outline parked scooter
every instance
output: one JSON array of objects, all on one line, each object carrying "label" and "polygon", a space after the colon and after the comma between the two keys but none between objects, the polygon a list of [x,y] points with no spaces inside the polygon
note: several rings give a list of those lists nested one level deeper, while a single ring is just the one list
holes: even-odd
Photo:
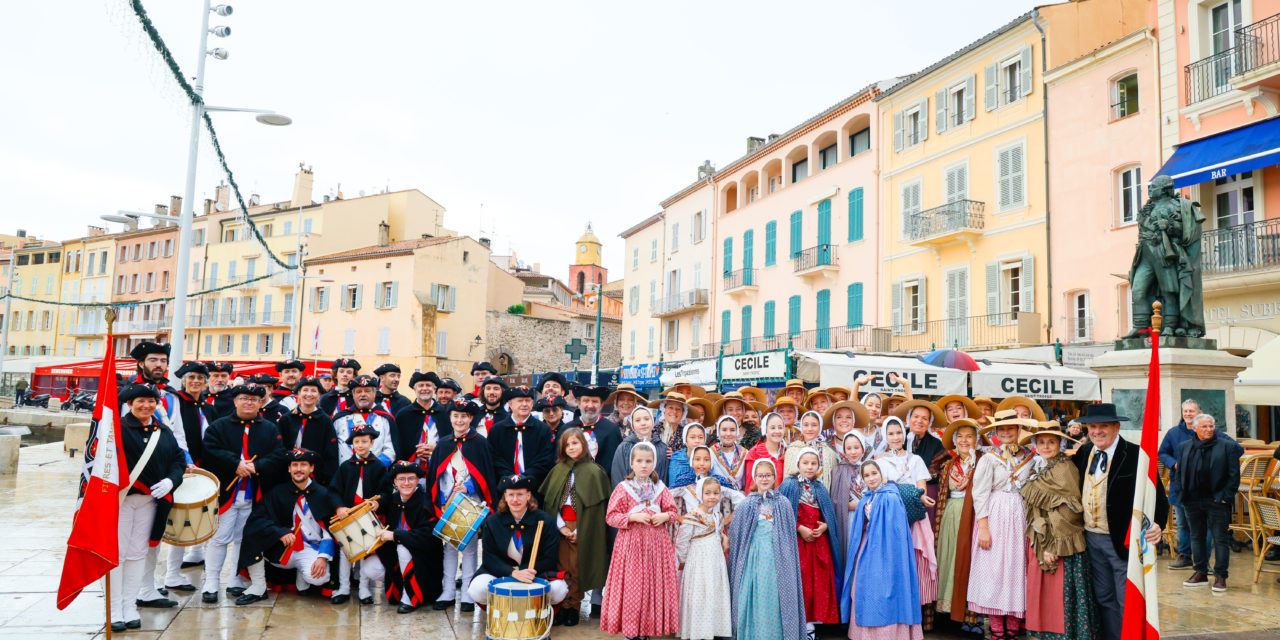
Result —
[{"label": "parked scooter", "polygon": [[16,406],[30,406],[43,408],[47,409],[51,395],[46,393],[33,395],[28,389],[22,396]]},{"label": "parked scooter", "polygon": [[60,405],[61,411],[72,411],[76,412],[83,411],[93,411],[96,401],[96,393],[82,390],[75,393]]}]

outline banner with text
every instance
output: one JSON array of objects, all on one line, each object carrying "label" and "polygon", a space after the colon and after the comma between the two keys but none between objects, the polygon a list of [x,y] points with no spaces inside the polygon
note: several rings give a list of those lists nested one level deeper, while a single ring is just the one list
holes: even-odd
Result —
[{"label": "banner with text", "polygon": [[1017,395],[1034,399],[1049,400],[1095,401],[1101,400],[1099,380],[1097,375],[1068,367],[1042,364],[980,363],[980,370],[971,372],[973,395],[983,395],[998,399]]},{"label": "banner with text", "polygon": [[661,366],[663,370],[660,377],[661,384],[668,387],[674,384],[675,380],[686,379],[695,385],[715,385],[717,378],[717,361],[714,357],[709,359],[692,360],[681,363],[665,363]]},{"label": "banner with text", "polygon": [[895,374],[908,383],[915,396],[940,396],[954,394],[967,394],[967,376],[965,371],[928,365],[917,358],[870,355],[848,355],[841,353],[815,352],[799,352],[795,376],[811,383],[817,383],[823,386],[851,386],[855,380],[864,375],[871,377],[860,389],[860,393],[871,392],[890,393],[902,391],[902,385],[890,378],[890,374]]},{"label": "banner with text", "polygon": [[721,378],[725,381],[759,380],[774,378],[784,378],[787,374],[787,355],[785,350],[729,356],[723,356],[721,362]]},{"label": "banner with text", "polygon": [[624,383],[628,383],[634,385],[637,389],[641,388],[654,387],[659,386],[660,367],[658,363],[645,363],[647,364],[627,365],[622,367],[621,380]]}]

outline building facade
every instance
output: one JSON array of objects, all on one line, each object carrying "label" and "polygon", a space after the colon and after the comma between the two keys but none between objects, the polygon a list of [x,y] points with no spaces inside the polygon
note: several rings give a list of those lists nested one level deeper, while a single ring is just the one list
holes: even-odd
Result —
[{"label": "building facade", "polygon": [[[100,227],[90,227],[88,235],[78,239],[64,242],[63,270],[61,288],[63,301],[78,303],[107,303],[111,300],[114,269],[115,239]],[[58,356],[102,357],[106,332],[105,311],[102,307],[66,307],[59,310],[59,335]]]},{"label": "building facade", "polygon": [[29,239],[22,245],[13,249],[13,294],[27,299],[13,298],[11,306],[12,321],[8,329],[9,355],[38,356],[55,356],[59,328],[58,324],[60,308],[53,304],[59,301],[61,292],[62,258],[62,243]]},{"label": "building facade", "polygon": [[625,290],[623,300],[624,305],[622,329],[623,363],[628,364],[657,361],[660,356],[658,339],[659,319],[652,314],[652,309],[659,307],[659,285],[663,273],[665,228],[663,213],[658,212],[619,234],[624,240],[624,272]]},{"label": "building facade", "polygon": [[116,235],[113,284],[109,300],[118,307],[119,315],[113,327],[114,353],[119,357],[126,357],[135,345],[145,340],[167,342],[169,338],[173,311],[171,302],[155,300],[172,296],[177,267],[176,258],[176,245],[178,241],[178,228],[175,222],[158,222],[156,227],[125,232]]}]

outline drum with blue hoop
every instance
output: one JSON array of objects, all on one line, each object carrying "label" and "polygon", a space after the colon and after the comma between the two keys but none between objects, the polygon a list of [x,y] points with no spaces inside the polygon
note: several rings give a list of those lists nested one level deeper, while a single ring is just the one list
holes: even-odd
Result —
[{"label": "drum with blue hoop", "polygon": [[533,583],[524,583],[510,577],[494,579],[489,585],[489,599],[486,634],[487,640],[540,640],[548,637],[552,626],[552,610],[549,583],[537,577]]},{"label": "drum with blue hoop", "polygon": [[478,501],[463,493],[456,493],[452,495],[433,530],[435,535],[461,552],[477,537],[484,520],[490,515],[491,511],[485,503]]}]

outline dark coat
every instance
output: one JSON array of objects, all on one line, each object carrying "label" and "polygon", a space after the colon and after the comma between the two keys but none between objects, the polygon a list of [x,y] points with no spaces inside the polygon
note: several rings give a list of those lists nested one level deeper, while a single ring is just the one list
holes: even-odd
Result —
[{"label": "dark coat", "polygon": [[606,418],[601,417],[592,428],[583,426],[580,415],[574,418],[566,427],[562,427],[561,431],[569,427],[577,427],[593,433],[597,443],[597,451],[595,459],[605,471],[607,476],[611,471],[613,466],[613,458],[622,440],[622,433],[617,424]]},{"label": "dark coat", "polygon": [[[438,599],[442,589],[440,577],[443,573],[443,544],[432,532],[435,525],[423,491],[417,489],[407,501],[402,501],[399,491],[394,491],[380,500],[377,514],[394,533],[394,541],[381,545],[376,552],[385,569],[386,598],[389,603],[398,603],[403,589],[409,586],[410,600],[414,606]],[[412,564],[409,571],[402,576],[396,547],[403,545],[412,555]]]},{"label": "dark coat", "polygon": [[[344,506],[349,508],[380,495],[386,495],[391,489],[391,480],[387,468],[376,456],[370,455],[362,460],[354,455],[339,466],[330,486],[337,500]],[[357,492],[358,487],[362,490]]]},{"label": "dark coat", "polygon": [[[1129,552],[1126,539],[1133,508],[1133,502],[1137,479],[1137,468],[1141,446],[1120,438],[1114,460],[1110,461],[1106,494],[1104,498],[1110,534],[1116,553],[1121,560],[1127,561]],[[1162,482],[1157,475],[1156,483],[1157,493],[1157,505],[1154,522],[1163,526],[1168,522],[1169,505]],[[1072,458],[1082,479],[1086,477],[1089,457],[1094,445],[1090,442],[1082,446]],[[1154,459],[1149,464],[1156,464]]]},{"label": "dark coat", "polygon": [[174,389],[173,393],[178,399],[185,439],[191,460],[198,465],[203,453],[203,434],[209,423],[203,410],[202,402],[188,395],[185,391]]},{"label": "dark coat", "polygon": [[414,402],[402,394],[395,390],[390,394],[385,394],[379,387],[376,392],[375,402],[380,405],[384,410],[393,415],[397,414]]},{"label": "dark coat", "polygon": [[350,391],[340,391],[335,387],[321,396],[318,405],[325,413],[331,417],[335,416],[341,411],[347,411],[355,407]]},{"label": "dark coat", "polygon": [[258,473],[249,480],[255,485],[254,499],[256,503],[274,485],[281,482],[287,468],[283,460],[285,449],[276,425],[256,416],[248,421],[233,416],[218,419],[207,430],[203,441],[204,449],[203,466],[219,478],[220,492],[219,498],[220,510],[224,511],[231,506],[232,491],[238,483],[233,483],[238,465],[242,458],[245,428],[249,430],[246,459],[252,458]]},{"label": "dark coat", "polygon": [[493,451],[495,464],[500,478],[514,474],[514,466],[517,438],[517,433],[523,433],[524,473],[533,477],[535,486],[540,486],[556,460],[555,447],[551,437],[549,428],[543,422],[531,416],[521,425],[516,425],[509,415],[494,425],[487,438]]},{"label": "dark coat", "polygon": [[[320,461],[315,466],[314,476],[322,485],[329,485],[337,471],[339,463],[339,453],[337,437],[332,421],[323,411],[318,408],[310,414],[303,414],[299,408],[284,415],[277,425],[285,448],[291,449],[297,446],[319,453]],[[302,436],[300,444],[298,438],[300,431]]]},{"label": "dark coat", "polygon": [[296,399],[286,404],[285,400],[292,397],[292,390],[278,388],[270,392],[268,404],[260,411],[263,418],[278,425],[285,415],[292,411],[294,405],[296,407]]},{"label": "dark coat", "polygon": [[426,474],[427,489],[435,518],[443,514],[442,500],[449,497],[439,495],[439,479],[446,470],[450,457],[461,446],[463,460],[484,501],[492,507],[497,505],[497,479],[492,451],[487,440],[473,429],[461,438],[449,435],[439,440],[425,468]]},{"label": "dark coat", "polygon": [[205,405],[211,408],[206,414],[210,424],[221,418],[234,416],[235,412],[233,400],[230,394],[230,387],[218,393],[210,393],[205,395],[204,400]]},{"label": "dark coat", "polygon": [[472,427],[479,429],[480,425],[489,424],[490,432],[493,426],[503,421],[509,417],[509,413],[501,403],[498,408],[491,410],[486,407],[482,402],[477,401],[477,404],[481,407],[481,411],[472,418]]},{"label": "dark coat", "polygon": [[[1243,446],[1232,440],[1216,433],[1208,453],[1208,477],[1188,478],[1183,472],[1173,476],[1170,483],[1181,497],[1186,498],[1193,486],[1199,485],[1210,492],[1210,498],[1215,502],[1224,503],[1233,501],[1239,488],[1241,472],[1240,460],[1244,453]],[[1189,469],[1187,462],[1192,447],[1201,442],[1197,436],[1190,440],[1186,440],[1179,445],[1177,451],[1177,463],[1179,469]]]},{"label": "dark coat", "polygon": [[[555,518],[540,510],[530,509],[520,522],[516,522],[509,511],[496,512],[485,520],[481,530],[482,549],[481,572],[497,577],[510,577],[515,569],[528,569],[532,560],[538,577],[549,579],[558,579],[558,547],[560,538]],[[516,529],[521,530],[523,546],[522,558],[518,567],[507,553],[513,534]],[[540,542],[536,560],[532,557],[534,539],[539,521],[543,523]]]},{"label": "dark coat", "polygon": [[558,512],[565,501],[570,473],[574,474],[574,489],[578,497],[577,521],[578,543],[577,555],[578,587],[582,592],[604,587],[609,567],[610,557],[605,517],[612,490],[609,474],[597,464],[591,464],[584,460],[580,462],[568,461],[559,463],[554,467],[541,487],[548,512]]},{"label": "dark coat", "polygon": [[[930,465],[942,454],[947,452],[940,439],[931,432],[927,432],[922,439],[913,439],[912,444],[911,453],[917,455],[925,462],[926,466]],[[937,473],[933,473],[928,481],[928,484],[936,484],[938,481]]]},{"label": "dark coat", "polygon": [[[244,528],[239,554],[238,568],[243,569],[265,558],[277,563],[286,550],[279,538],[293,531],[293,509],[299,495],[305,496],[309,507],[315,518],[325,528],[339,505],[331,491],[312,480],[305,489],[299,489],[291,482],[277,485],[256,502]],[[336,550],[333,558],[337,561]]]},{"label": "dark coat", "polygon": [[[397,430],[397,437],[394,446],[398,460],[414,460],[416,454],[415,447],[424,440],[426,433],[432,433],[437,440],[450,435],[451,429],[447,414],[441,422],[441,404],[433,402],[430,409],[425,409],[416,401],[394,413]],[[429,418],[430,426],[426,426]],[[423,465],[425,461],[417,461]]]},{"label": "dark coat", "polygon": [[[172,480],[174,490],[182,483],[186,467],[186,459],[172,432],[155,419],[147,426],[143,426],[130,412],[121,417],[120,442],[128,468],[132,474],[151,436],[160,438],[146,464],[126,495],[150,495],[150,487],[164,479]],[[157,501],[154,519],[149,537],[150,541],[160,541],[165,527],[165,521],[172,504],[172,491],[162,499]]]}]

